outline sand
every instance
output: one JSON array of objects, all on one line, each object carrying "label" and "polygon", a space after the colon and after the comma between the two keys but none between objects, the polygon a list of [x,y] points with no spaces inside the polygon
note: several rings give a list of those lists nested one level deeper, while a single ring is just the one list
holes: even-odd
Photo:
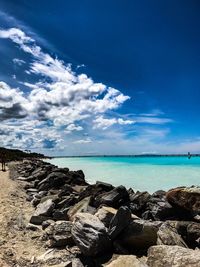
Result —
[{"label": "sand", "polygon": [[44,253],[46,251],[41,244],[38,239],[38,232],[30,231],[26,231],[26,226],[30,217],[34,209],[30,202],[26,201],[26,197],[25,193],[23,189],[23,182],[14,181],[9,178],[10,173],[8,168],[6,172],[0,171],[0,267],[15,266],[29,266],[31,261],[33,262],[30,266],[39,266],[36,264],[34,264],[34,258]]}]

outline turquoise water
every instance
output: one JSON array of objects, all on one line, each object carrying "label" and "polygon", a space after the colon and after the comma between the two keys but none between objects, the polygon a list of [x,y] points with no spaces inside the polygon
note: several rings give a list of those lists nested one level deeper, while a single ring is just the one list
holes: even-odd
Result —
[{"label": "turquoise water", "polygon": [[116,186],[122,184],[128,188],[131,187],[135,190],[146,190],[152,193],[153,192],[160,189],[167,190],[174,187],[181,186],[199,185],[200,181],[200,157],[192,157],[190,160],[186,157],[73,157],[71,158],[68,157],[64,158],[55,158],[47,161],[60,167],[67,167],[71,170],[76,170],[81,169],[85,172],[86,180],[90,183],[94,183],[98,180],[110,183]]}]

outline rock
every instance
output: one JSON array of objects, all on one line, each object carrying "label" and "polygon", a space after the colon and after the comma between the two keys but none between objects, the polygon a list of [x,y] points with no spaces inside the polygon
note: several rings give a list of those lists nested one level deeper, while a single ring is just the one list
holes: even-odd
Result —
[{"label": "rock", "polygon": [[102,207],[98,209],[99,210],[95,213],[95,217],[96,215],[102,223],[108,228],[110,224],[111,220],[116,213],[117,213],[117,209],[115,209],[111,207],[102,206]]},{"label": "rock", "polygon": [[187,241],[193,248],[198,247],[200,248],[199,237],[200,239],[200,223],[190,223],[189,225],[188,223],[187,230]]},{"label": "rock", "polygon": [[38,183],[38,187],[40,191],[47,190],[53,188],[58,189],[65,184],[68,180],[66,174],[65,174],[61,172],[52,172],[44,179]]},{"label": "rock", "polygon": [[42,229],[44,230],[50,225],[54,223],[54,221],[50,219],[49,220],[43,221],[42,224]]},{"label": "rock", "polygon": [[155,245],[156,245],[157,241],[157,233],[159,229],[159,228],[162,224],[162,222],[156,221],[153,222],[141,220],[134,220],[128,227],[123,230],[116,240],[120,245],[126,249],[131,252],[137,250],[147,250],[150,246]]},{"label": "rock", "polygon": [[168,201],[170,204],[183,209],[190,212],[195,215],[199,214],[200,212],[200,187],[182,187],[178,188],[172,189],[167,192],[166,197]]},{"label": "rock", "polygon": [[197,223],[189,221],[169,221],[170,225],[177,230],[178,234],[181,235],[181,236],[189,248],[193,248],[199,247],[199,244],[197,240],[200,236],[200,223]]},{"label": "rock", "polygon": [[147,218],[146,216],[147,212],[143,213],[142,216],[143,219],[163,220],[169,219],[168,220],[177,216],[177,210],[173,207],[164,199],[163,199],[152,197],[152,199],[151,197],[146,205],[147,206],[146,208],[148,211],[149,212]]},{"label": "rock", "polygon": [[157,240],[157,244],[160,245],[176,245],[184,247],[188,248],[187,247],[187,246],[183,239],[181,237],[178,233],[176,229],[170,225],[171,224],[166,222],[161,225],[157,233],[158,238]]},{"label": "rock", "polygon": [[48,219],[51,215],[54,207],[55,205],[52,200],[53,199],[49,199],[45,201],[44,202],[39,204],[36,209],[30,220],[30,223],[36,224],[40,224],[44,221]]},{"label": "rock", "polygon": [[112,240],[114,240],[122,231],[124,229],[130,224],[132,220],[131,217],[131,213],[127,206],[121,206],[117,212],[111,220],[109,227],[109,232],[108,232],[111,239]]},{"label": "rock", "polygon": [[95,200],[95,206],[97,207],[101,205],[107,205],[112,207],[117,208],[126,203],[129,201],[129,195],[125,187],[123,186],[119,186],[110,191],[97,196]]},{"label": "rock", "polygon": [[69,210],[67,214],[69,219],[69,220],[73,221],[74,217],[77,213],[83,212],[87,212],[88,210],[89,205],[90,201],[90,197],[87,197],[81,200],[81,201],[77,203],[72,207]]},{"label": "rock", "polygon": [[69,262],[69,263],[64,266],[66,267],[84,267],[84,266],[80,260],[79,258],[75,258],[73,259]]},{"label": "rock", "polygon": [[104,265],[106,267],[149,267],[146,264],[139,260],[136,256],[132,255],[121,255],[116,259],[111,262],[111,263]]},{"label": "rock", "polygon": [[28,223],[26,227],[27,230],[36,231],[37,231],[41,230],[39,226],[29,223]]},{"label": "rock", "polygon": [[153,197],[161,199],[165,198],[166,194],[166,192],[162,190],[159,190],[155,192],[152,194],[152,198]]},{"label": "rock", "polygon": [[150,267],[198,267],[200,262],[200,251],[198,250],[193,250],[185,248],[178,246],[174,246],[161,245],[157,246],[153,246],[149,248],[148,253],[147,265]]},{"label": "rock", "polygon": [[53,223],[45,230],[48,232],[48,236],[50,247],[63,247],[67,245],[72,245],[74,244],[71,232],[72,224],[72,222],[66,221],[58,221]]},{"label": "rock", "polygon": [[141,192],[137,191],[136,193],[130,195],[130,206],[131,212],[137,215],[141,215],[142,212],[144,212],[146,205],[149,200],[151,196],[149,193],[145,191],[146,192]]},{"label": "rock", "polygon": [[54,210],[53,215],[52,214],[53,219],[57,221],[58,220],[68,220],[68,215],[67,215],[69,208],[64,208],[60,210],[58,209],[59,210]]},{"label": "rock", "polygon": [[109,184],[106,183],[96,182],[96,184],[90,185],[87,186],[84,190],[80,192],[79,196],[79,200],[83,200],[82,199],[90,196],[92,201],[90,202],[93,202],[97,196],[103,193],[111,191],[113,188],[113,186]]},{"label": "rock", "polygon": [[72,235],[74,240],[76,244],[80,249],[83,254],[89,256],[94,256],[102,253],[105,251],[109,250],[111,247],[111,242],[108,235],[106,228],[102,222],[95,216],[88,213],[80,213],[75,216],[74,221],[72,228]]}]

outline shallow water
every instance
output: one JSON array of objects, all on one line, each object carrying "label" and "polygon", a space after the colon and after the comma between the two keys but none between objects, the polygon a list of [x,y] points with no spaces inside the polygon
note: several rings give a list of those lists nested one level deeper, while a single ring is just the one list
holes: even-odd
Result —
[{"label": "shallow water", "polygon": [[117,186],[122,184],[128,188],[131,187],[135,190],[146,190],[152,193],[153,192],[160,189],[167,190],[174,187],[183,186],[199,185],[200,179],[200,157],[192,157],[190,160],[186,157],[70,157],[62,158],[54,158],[48,161],[60,167],[67,167],[71,170],[76,170],[81,169],[85,172],[86,180],[91,183],[94,183],[99,180],[110,183]]}]

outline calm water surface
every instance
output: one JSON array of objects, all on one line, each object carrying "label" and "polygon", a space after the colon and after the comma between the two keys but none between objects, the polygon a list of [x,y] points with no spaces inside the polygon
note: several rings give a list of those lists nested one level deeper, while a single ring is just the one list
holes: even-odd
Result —
[{"label": "calm water surface", "polygon": [[186,157],[77,157],[67,158],[55,158],[47,161],[60,167],[67,167],[71,170],[76,170],[81,169],[85,172],[86,180],[91,183],[94,183],[98,180],[110,183],[117,186],[122,184],[128,188],[131,187],[136,190],[146,190],[150,192],[153,192],[159,189],[167,190],[174,187],[181,186],[200,185],[200,157],[192,157],[190,160]]}]

